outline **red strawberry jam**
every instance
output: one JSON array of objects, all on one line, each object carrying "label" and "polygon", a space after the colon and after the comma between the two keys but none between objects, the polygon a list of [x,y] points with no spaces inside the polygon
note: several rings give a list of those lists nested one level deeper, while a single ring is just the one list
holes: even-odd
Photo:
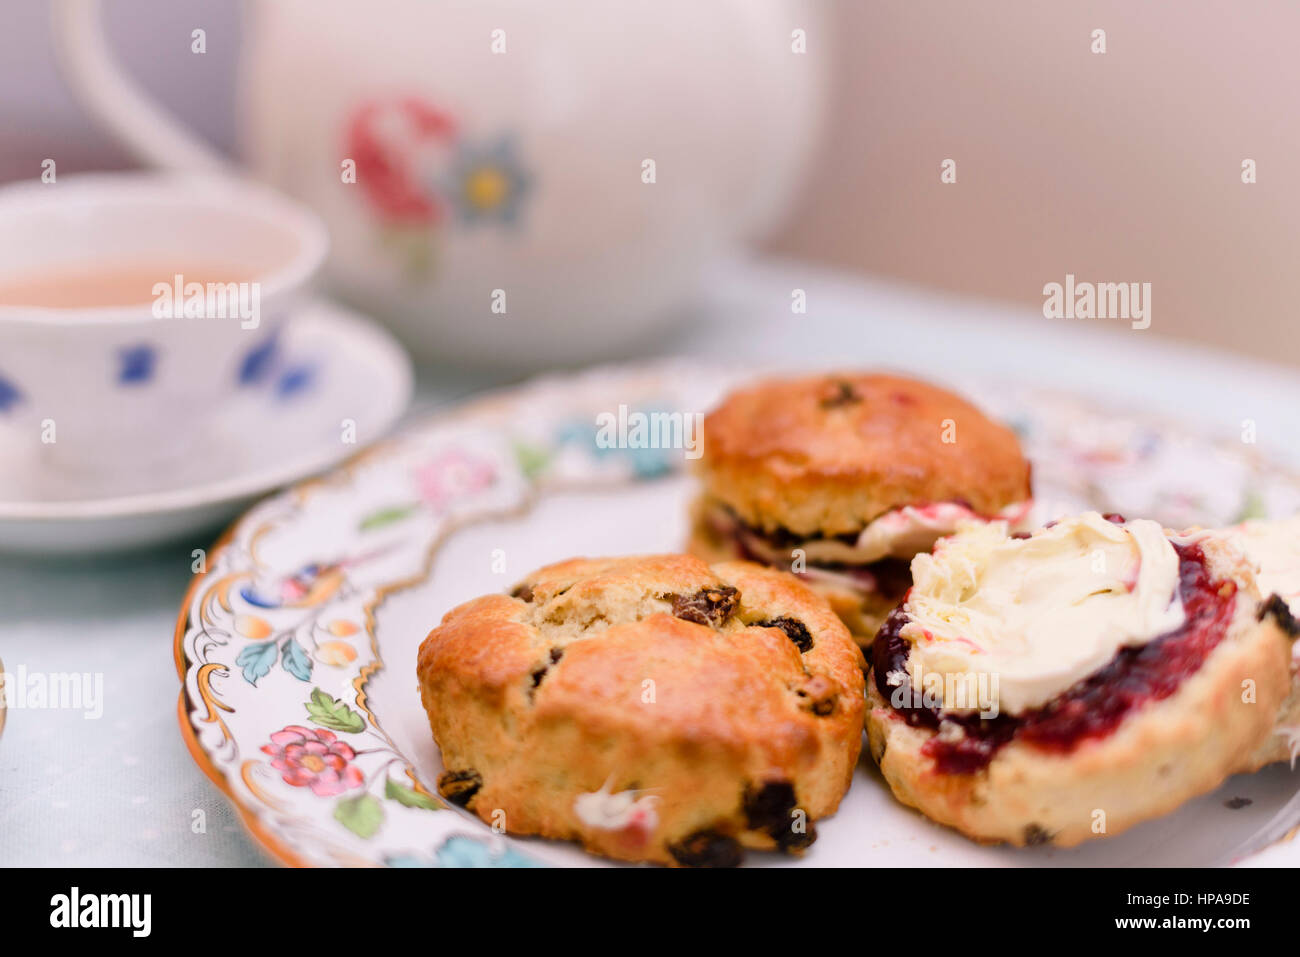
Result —
[{"label": "red strawberry jam", "polygon": [[[1236,583],[1211,579],[1202,550],[1198,544],[1173,544],[1180,561],[1179,593],[1186,614],[1183,626],[1137,647],[1120,649],[1110,662],[1040,708],[1017,715],[1000,714],[992,719],[981,719],[977,713],[942,716],[964,729],[960,740],[930,739],[923,749],[941,773],[972,773],[985,767],[1001,747],[1013,740],[1021,740],[1048,751],[1069,752],[1084,739],[1101,738],[1115,730],[1126,716],[1148,702],[1170,697],[1187,677],[1193,675],[1226,634],[1234,606]],[[884,624],[871,649],[877,690],[888,702],[896,690],[887,683],[887,674],[905,670],[911,644],[899,634],[908,619],[901,604]],[[909,725],[939,729],[940,711],[922,707],[907,707],[894,709]]]}]

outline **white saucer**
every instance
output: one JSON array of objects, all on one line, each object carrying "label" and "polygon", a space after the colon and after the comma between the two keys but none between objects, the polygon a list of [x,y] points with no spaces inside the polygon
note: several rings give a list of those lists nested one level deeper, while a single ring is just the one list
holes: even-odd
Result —
[{"label": "white saucer", "polygon": [[[91,476],[57,469],[34,458],[13,457],[0,472],[0,551],[45,554],[82,554],[156,544],[215,527],[262,494],[339,462],[383,436],[407,407],[413,383],[409,359],[389,334],[361,315],[322,300],[309,303],[287,323],[259,381],[244,387],[203,432],[188,454],[145,472]],[[343,430],[348,419],[355,424],[355,441],[348,442]],[[205,537],[195,548],[211,544]]]}]

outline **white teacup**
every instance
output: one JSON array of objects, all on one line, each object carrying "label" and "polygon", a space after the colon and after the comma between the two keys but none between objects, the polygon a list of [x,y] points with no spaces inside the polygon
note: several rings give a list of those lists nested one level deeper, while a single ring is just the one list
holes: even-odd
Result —
[{"label": "white teacup", "polygon": [[[142,174],[100,174],[60,179],[55,183],[23,183],[0,189],[0,423],[7,445],[30,451],[54,467],[96,471],[146,467],[187,450],[224,399],[254,379],[273,345],[276,328],[318,270],[329,248],[325,227],[312,212],[262,186],[224,179]],[[125,304],[96,303],[98,291],[111,289],[114,275],[149,283],[148,300]]]}]

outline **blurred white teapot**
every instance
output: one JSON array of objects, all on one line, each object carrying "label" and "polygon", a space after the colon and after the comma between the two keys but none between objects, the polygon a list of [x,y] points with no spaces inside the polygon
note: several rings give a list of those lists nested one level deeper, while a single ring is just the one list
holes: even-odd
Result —
[{"label": "blurred white teapot", "polygon": [[[241,143],[250,172],[314,206],[331,228],[330,285],[342,295],[385,317],[420,358],[516,366],[578,362],[650,343],[658,326],[684,315],[710,268],[774,218],[788,197],[819,122],[822,67],[830,46],[817,32],[812,4],[801,0],[657,0],[650,2],[495,0],[283,0],[248,4],[241,76]],[[224,162],[125,81],[105,49],[94,0],[63,0],[55,7],[55,30],[68,79],[88,108],[141,158],[172,168],[213,167]]]}]

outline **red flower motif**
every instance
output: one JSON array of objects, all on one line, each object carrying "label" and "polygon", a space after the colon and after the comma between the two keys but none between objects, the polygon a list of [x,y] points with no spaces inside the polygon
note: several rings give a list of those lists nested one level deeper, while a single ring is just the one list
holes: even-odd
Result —
[{"label": "red flower motif", "polygon": [[351,116],[345,136],[346,154],[356,162],[357,183],[380,215],[390,223],[419,225],[437,222],[442,210],[427,186],[421,183],[416,161],[420,147],[425,141],[450,138],[455,126],[448,116],[415,97],[408,96],[395,101],[363,103]]},{"label": "red flower motif", "polygon": [[261,750],[272,757],[271,766],[280,771],[285,782],[296,787],[309,787],[317,796],[328,797],[362,785],[365,781],[361,771],[351,763],[356,757],[354,750],[330,731],[291,725],[271,735],[271,744],[263,746]]}]

